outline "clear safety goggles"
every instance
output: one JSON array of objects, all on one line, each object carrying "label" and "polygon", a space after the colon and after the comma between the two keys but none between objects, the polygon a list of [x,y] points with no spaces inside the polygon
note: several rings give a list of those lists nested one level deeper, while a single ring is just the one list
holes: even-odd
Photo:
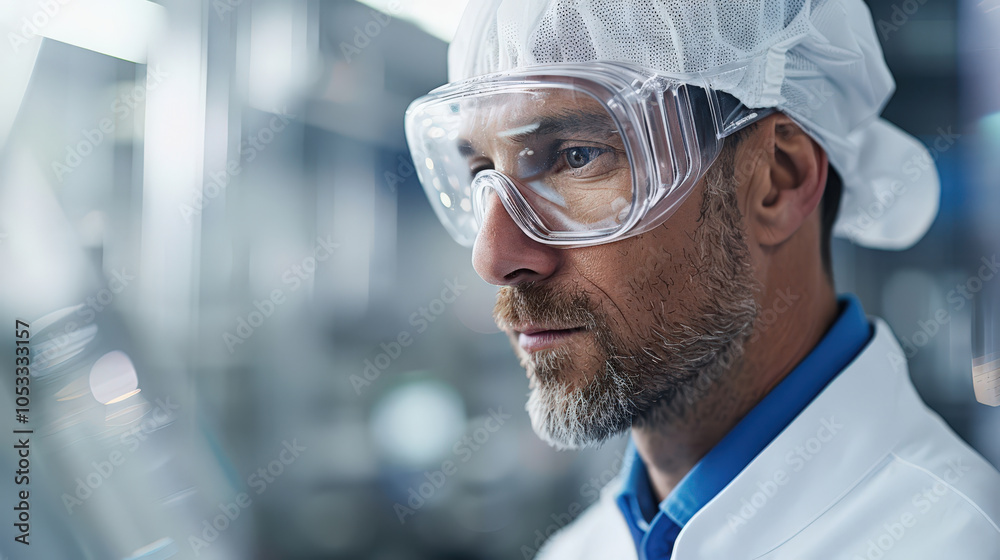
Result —
[{"label": "clear safety goggles", "polygon": [[471,247],[480,229],[491,191],[496,193],[509,215],[526,235],[537,242],[564,247],[579,247],[606,243],[647,231],[661,224],[676,210],[718,155],[725,137],[774,111],[748,109],[732,96],[703,87],[704,77],[692,75],[666,75],[628,64],[608,62],[546,64],[490,74],[442,86],[413,102],[405,114],[405,133],[418,176],[439,219],[457,242]]}]

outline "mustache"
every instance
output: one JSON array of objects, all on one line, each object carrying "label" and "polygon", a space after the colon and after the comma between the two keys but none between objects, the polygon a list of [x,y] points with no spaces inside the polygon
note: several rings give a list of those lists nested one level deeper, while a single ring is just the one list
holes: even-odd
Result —
[{"label": "mustache", "polygon": [[552,325],[562,327],[582,327],[592,330],[602,324],[602,316],[597,307],[588,295],[581,291],[568,294],[553,287],[528,282],[517,286],[504,286],[499,290],[493,312],[493,317],[498,327],[504,330],[512,330],[516,327],[530,324]]}]

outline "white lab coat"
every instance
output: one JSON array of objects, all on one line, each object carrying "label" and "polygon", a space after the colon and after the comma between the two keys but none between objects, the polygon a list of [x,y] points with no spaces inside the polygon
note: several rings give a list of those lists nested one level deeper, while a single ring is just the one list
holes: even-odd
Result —
[{"label": "white lab coat", "polygon": [[[857,358],[725,488],[690,520],[676,539],[672,560],[924,560],[1000,560],[1000,473],[958,437],[920,399],[910,381],[903,352],[885,321],[875,318],[875,336]],[[635,560],[637,550],[614,499],[621,477],[603,490],[599,501],[548,541],[536,558],[543,560]]]}]

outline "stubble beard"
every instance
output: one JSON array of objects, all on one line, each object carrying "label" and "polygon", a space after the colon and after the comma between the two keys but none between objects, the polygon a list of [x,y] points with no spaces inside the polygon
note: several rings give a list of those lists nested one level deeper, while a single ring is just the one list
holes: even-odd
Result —
[{"label": "stubble beard", "polygon": [[[569,295],[555,293],[546,287],[533,284],[502,288],[494,313],[500,326],[516,324],[523,319],[565,325],[584,325],[592,342],[587,355],[574,354],[570,344],[526,354],[520,351],[522,365],[529,371],[530,387],[526,408],[537,436],[558,449],[573,449],[596,446],[633,427],[654,428],[693,420],[699,404],[713,391],[722,390],[730,373],[741,367],[745,342],[751,335],[759,307],[754,296],[758,284],[753,277],[734,189],[716,178],[706,181],[701,222],[694,234],[701,253],[700,275],[703,297],[691,305],[674,304],[676,316],[685,317],[682,321],[669,320],[664,312],[656,313],[650,327],[640,330],[633,325],[614,325],[584,291]],[[597,365],[579,374],[581,362],[593,360]],[[666,306],[668,297],[660,298]]]}]

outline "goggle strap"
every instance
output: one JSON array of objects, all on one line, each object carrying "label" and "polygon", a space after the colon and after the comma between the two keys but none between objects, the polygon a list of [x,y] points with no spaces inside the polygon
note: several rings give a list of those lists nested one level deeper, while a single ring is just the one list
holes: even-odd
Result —
[{"label": "goggle strap", "polygon": [[719,138],[724,138],[777,111],[774,107],[753,109],[747,107],[733,95],[720,91],[716,92],[722,125]]}]

